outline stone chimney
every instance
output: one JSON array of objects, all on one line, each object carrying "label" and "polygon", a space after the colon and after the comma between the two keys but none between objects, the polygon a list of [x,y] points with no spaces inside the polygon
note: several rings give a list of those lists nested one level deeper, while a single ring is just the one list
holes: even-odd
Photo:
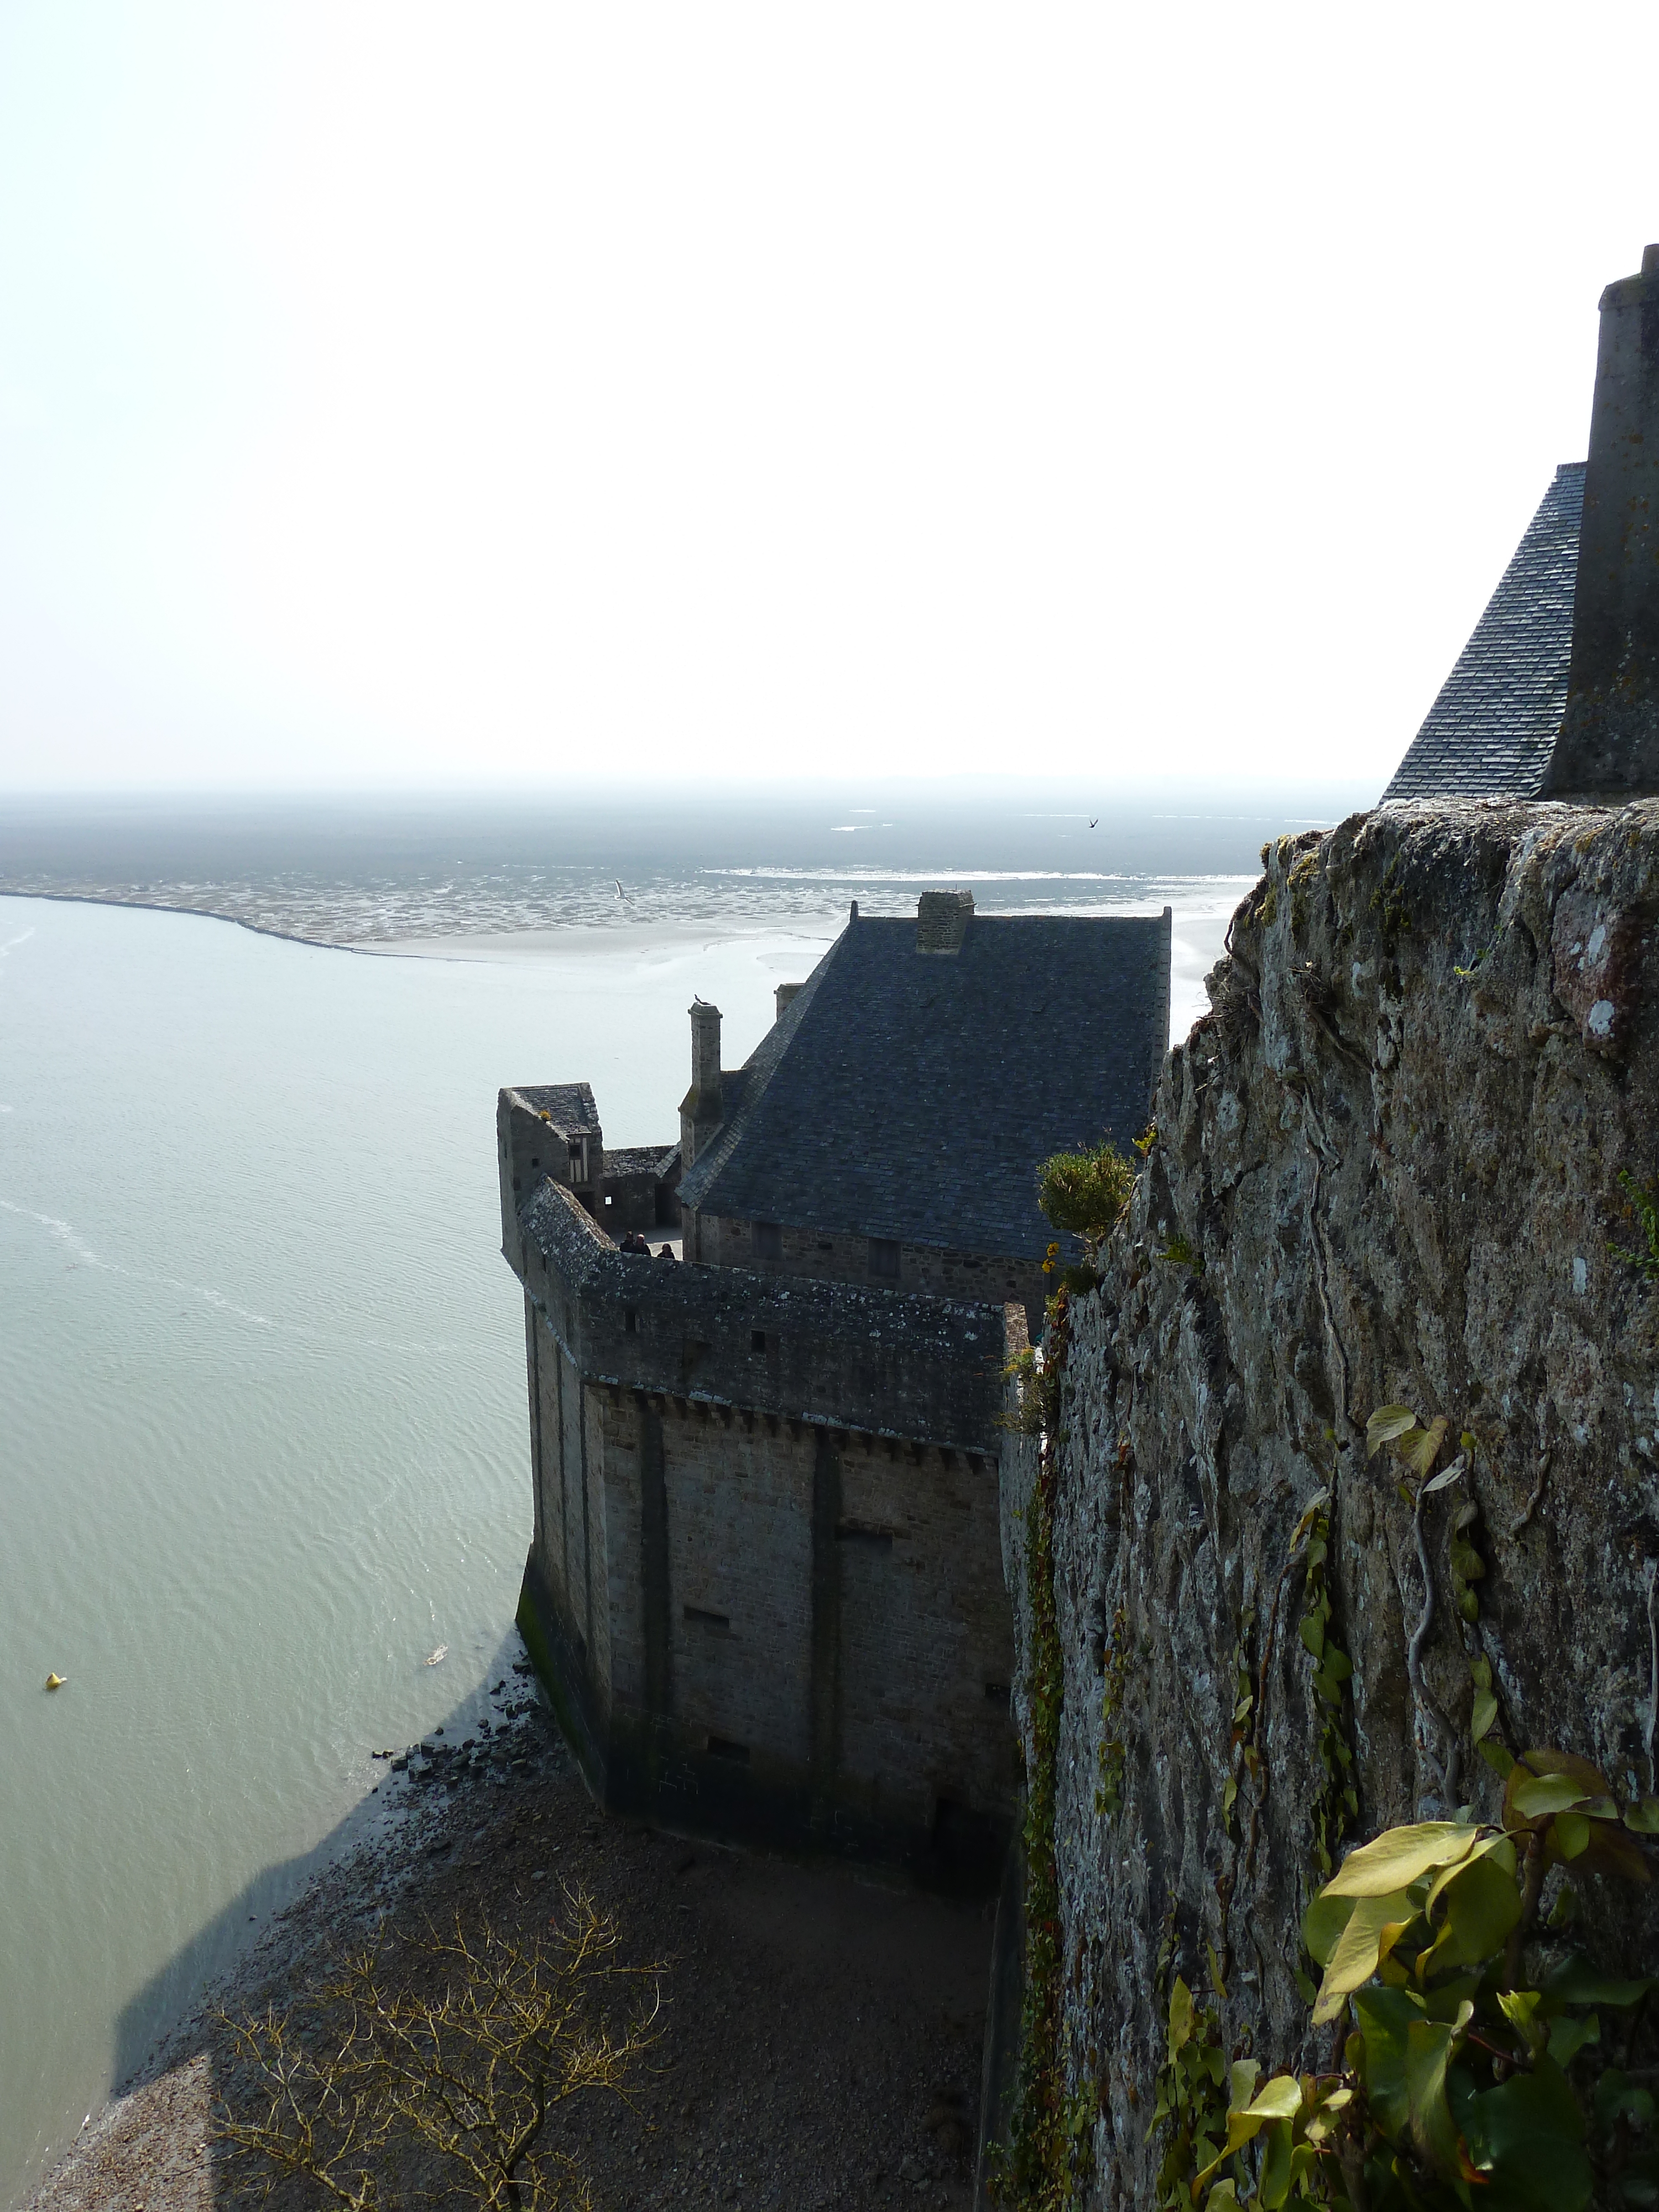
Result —
[{"label": "stone chimney", "polygon": [[973,893],[964,890],[933,890],[922,893],[919,898],[916,950],[919,954],[955,956],[961,951],[974,910]]},{"label": "stone chimney", "polygon": [[1600,301],[1601,325],[1577,575],[1567,703],[1544,785],[1544,794],[1628,795],[1659,792],[1659,245],[1645,248],[1640,274],[1608,285]]},{"label": "stone chimney", "polygon": [[720,1035],[721,1015],[718,1007],[696,999],[690,1011],[692,1047],[691,1085],[680,1108],[682,1167],[689,1170],[702,1148],[718,1127],[723,1115]]},{"label": "stone chimney", "polygon": [[775,1019],[781,1019],[785,1011],[804,987],[800,982],[779,984],[775,989]]}]

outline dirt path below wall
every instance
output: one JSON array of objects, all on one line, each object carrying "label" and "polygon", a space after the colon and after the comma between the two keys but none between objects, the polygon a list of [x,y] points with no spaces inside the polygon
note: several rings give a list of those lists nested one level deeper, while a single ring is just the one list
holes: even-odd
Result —
[{"label": "dirt path below wall", "polygon": [[[476,1751],[459,1782],[399,1776],[388,1786],[412,1802],[390,1841],[333,1867],[289,1910],[226,2001],[233,2011],[258,2008],[384,1919],[415,1928],[479,1911],[505,1932],[544,1923],[563,1884],[584,1887],[618,1921],[628,1959],[668,1961],[666,2027],[640,2077],[636,2114],[606,2100],[580,2108],[558,2140],[584,2157],[601,2212],[632,2208],[733,2206],[816,2212],[900,2204],[966,2209],[971,2201],[971,2162],[993,1922],[991,1903],[953,1903],[878,1887],[836,1869],[801,1867],[684,1841],[599,1816],[541,1708],[511,1704],[489,1763]],[[200,2021],[174,2038],[151,2075],[106,2111],[32,2202],[30,2212],[200,2212],[232,2197],[210,2121],[215,2099],[234,2087],[217,2036]]]}]

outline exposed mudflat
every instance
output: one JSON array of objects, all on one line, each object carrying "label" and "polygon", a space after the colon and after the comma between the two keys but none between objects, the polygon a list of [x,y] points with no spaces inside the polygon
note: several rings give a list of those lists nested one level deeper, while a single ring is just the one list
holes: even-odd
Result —
[{"label": "exposed mudflat", "polygon": [[[954,1903],[863,1882],[839,1869],[799,1866],[683,1840],[599,1815],[543,1711],[508,1694],[510,1718],[471,1753],[392,1778],[386,1791],[409,1802],[386,1836],[334,1865],[290,1908],[222,2000],[234,2014],[277,2002],[371,1930],[452,1924],[458,1911],[510,1933],[544,1925],[568,1886],[584,1889],[617,1922],[627,1962],[665,1964],[664,2031],[641,2065],[632,2106],[598,2095],[568,2106],[556,2139],[586,2164],[602,2212],[632,2207],[737,2205],[804,2212],[900,2203],[966,2209],[971,2198],[971,2160],[992,1928],[990,1903]],[[214,2121],[224,2101],[246,2095],[210,2008],[173,2039],[152,2072],[101,2114],[31,2202],[30,2212],[198,2212],[240,2194]]]}]

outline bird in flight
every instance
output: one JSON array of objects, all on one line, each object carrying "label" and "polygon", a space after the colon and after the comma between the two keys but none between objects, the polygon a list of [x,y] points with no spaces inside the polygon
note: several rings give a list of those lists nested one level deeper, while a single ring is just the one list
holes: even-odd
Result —
[{"label": "bird in flight", "polygon": [[1099,817],[1095,817],[1090,820],[1089,826],[1091,830],[1097,826]]},{"label": "bird in flight", "polygon": [[614,879],[619,899],[624,903],[630,904],[635,903],[624,890],[619,879]]}]

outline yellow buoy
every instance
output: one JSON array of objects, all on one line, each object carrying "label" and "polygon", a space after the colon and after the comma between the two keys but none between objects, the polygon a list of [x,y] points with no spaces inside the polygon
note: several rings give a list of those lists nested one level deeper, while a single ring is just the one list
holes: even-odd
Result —
[{"label": "yellow buoy", "polygon": [[66,1679],[52,1671],[46,1679],[45,1686],[47,1691],[54,1691],[64,1685]]}]

